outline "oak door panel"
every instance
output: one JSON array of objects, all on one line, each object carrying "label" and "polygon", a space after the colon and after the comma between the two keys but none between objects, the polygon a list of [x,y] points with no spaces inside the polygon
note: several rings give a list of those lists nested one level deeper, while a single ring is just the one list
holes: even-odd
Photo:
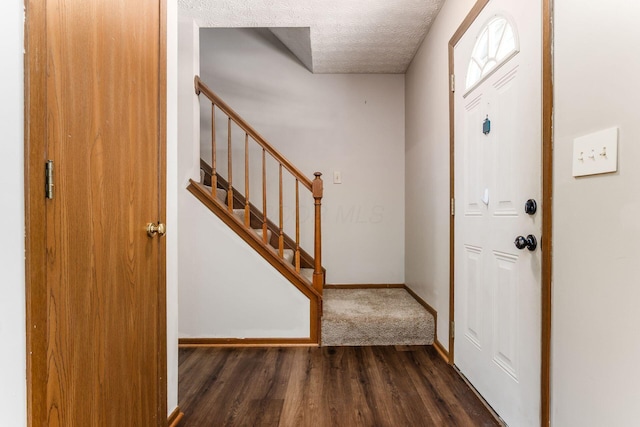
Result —
[{"label": "oak door panel", "polygon": [[33,364],[30,385],[33,395],[45,398],[44,409],[32,403],[31,416],[32,425],[88,426],[149,426],[166,424],[165,380],[164,329],[164,243],[158,237],[148,238],[145,228],[147,223],[161,221],[164,209],[162,205],[164,162],[163,72],[162,1],[127,2],[122,0],[47,0],[45,9],[44,53],[29,51],[30,55],[43,55],[47,76],[43,81],[45,102],[42,108],[46,124],[44,147],[46,158],[54,161],[54,198],[45,202],[46,259],[44,291],[46,298],[45,306],[34,306],[31,310],[46,310],[46,315],[32,317],[44,319],[46,365]]}]

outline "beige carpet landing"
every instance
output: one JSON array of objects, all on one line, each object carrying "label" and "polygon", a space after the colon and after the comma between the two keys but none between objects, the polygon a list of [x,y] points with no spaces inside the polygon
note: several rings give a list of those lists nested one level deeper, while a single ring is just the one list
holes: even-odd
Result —
[{"label": "beige carpet landing", "polygon": [[420,305],[405,289],[325,289],[323,299],[322,346],[369,346],[392,345],[431,345],[434,340],[434,317]]}]

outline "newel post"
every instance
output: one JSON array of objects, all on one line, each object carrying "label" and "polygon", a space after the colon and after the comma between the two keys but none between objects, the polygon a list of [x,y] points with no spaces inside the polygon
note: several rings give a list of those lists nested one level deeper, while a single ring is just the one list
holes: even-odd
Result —
[{"label": "newel post", "polygon": [[321,235],[321,202],[323,195],[323,182],[321,178],[322,173],[318,172],[314,173],[315,178],[312,184],[312,190],[315,208],[315,228],[314,261],[313,285],[314,289],[322,295],[322,293],[324,282],[324,274],[322,269],[321,250],[322,252]]}]

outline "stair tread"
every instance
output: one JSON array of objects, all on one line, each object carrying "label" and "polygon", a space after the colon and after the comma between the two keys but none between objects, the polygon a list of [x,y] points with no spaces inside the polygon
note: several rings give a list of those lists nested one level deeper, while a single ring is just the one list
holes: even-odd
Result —
[{"label": "stair tread", "polygon": [[314,269],[310,268],[301,268],[300,270],[300,274],[306,279],[310,282],[313,282],[313,277]]},{"label": "stair tread", "polygon": [[[227,191],[223,189],[217,187],[216,192],[216,197],[221,203],[225,203],[226,204],[227,195]],[[212,188],[210,185],[202,184],[210,193]]]},{"label": "stair tread", "polygon": [[223,189],[219,188],[217,189],[216,190],[216,196],[217,198],[225,203],[226,203],[227,199],[227,191]]},{"label": "stair tread", "polygon": [[[294,256],[294,251],[291,249],[285,249],[287,248],[283,249],[283,259],[288,262],[292,264]],[[275,247],[270,248],[279,256],[279,249]]]},{"label": "stair tread", "polygon": [[245,209],[243,208],[235,208],[237,209],[233,209],[233,213],[244,225],[245,219]]},{"label": "stair tread", "polygon": [[323,296],[322,339],[322,346],[422,345],[432,345],[435,333],[434,316],[423,307],[404,289],[325,289]]},{"label": "stair tread", "polygon": [[294,251],[291,249],[284,249],[283,252],[283,259],[287,260],[286,261],[291,263],[293,260],[294,255]]},{"label": "stair tread", "polygon": [[[252,229],[252,231],[260,237],[263,237],[263,230],[261,229]],[[267,230],[267,242],[270,242],[272,236],[272,232],[271,230]]]}]

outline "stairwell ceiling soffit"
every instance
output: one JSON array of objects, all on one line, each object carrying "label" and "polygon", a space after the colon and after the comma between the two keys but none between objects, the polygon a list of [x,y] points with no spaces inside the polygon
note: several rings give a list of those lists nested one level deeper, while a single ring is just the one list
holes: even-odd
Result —
[{"label": "stairwell ceiling soffit", "polygon": [[280,41],[292,51],[309,70],[315,73],[404,73],[445,0],[178,0],[181,15],[192,18],[202,28],[269,28]]}]

